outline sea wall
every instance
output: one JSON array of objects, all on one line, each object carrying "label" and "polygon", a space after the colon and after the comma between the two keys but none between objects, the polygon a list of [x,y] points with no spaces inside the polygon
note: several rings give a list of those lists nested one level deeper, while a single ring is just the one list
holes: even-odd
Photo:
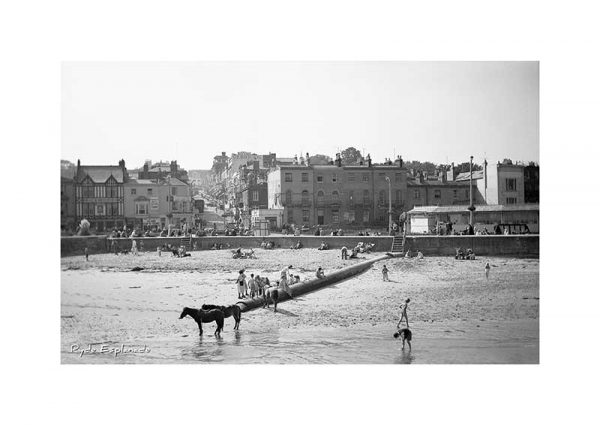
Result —
[{"label": "sea wall", "polygon": [[470,248],[474,251],[476,255],[499,256],[539,257],[539,235],[490,235],[480,236],[411,236],[406,238],[405,251],[409,249],[415,253],[418,249],[425,255],[455,255],[457,248],[461,247],[465,250]]},{"label": "sea wall", "polygon": [[[486,236],[407,236],[406,241],[406,248],[414,252],[420,250],[425,255],[454,255],[456,248],[471,249],[478,255],[520,256],[531,257],[539,257],[539,235],[488,235]],[[351,248],[361,241],[375,244],[374,251],[379,252],[386,252],[390,250],[392,245],[392,236],[324,236],[320,237],[312,236],[290,236],[274,235],[263,238],[243,236],[230,237],[222,236],[192,238],[197,250],[209,249],[216,243],[221,243],[224,249],[233,249],[240,247],[245,249],[258,248],[262,240],[273,241],[278,248],[288,248],[300,241],[304,248],[315,249],[320,246],[321,242],[325,242],[329,244],[330,249],[339,249],[343,246]],[[133,239],[127,238],[116,238],[112,239],[105,236],[83,236],[61,237],[61,256],[76,255],[82,255],[87,245],[90,254],[108,252],[114,240],[119,251],[131,249]],[[182,237],[154,237],[152,238],[136,238],[138,249],[145,251],[156,251],[157,247],[167,244],[178,246],[182,244]]]}]

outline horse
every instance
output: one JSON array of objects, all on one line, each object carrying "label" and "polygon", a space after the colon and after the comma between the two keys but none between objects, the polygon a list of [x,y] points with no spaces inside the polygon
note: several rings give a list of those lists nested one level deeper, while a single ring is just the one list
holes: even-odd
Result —
[{"label": "horse", "polygon": [[273,301],[274,307],[274,312],[277,312],[277,307],[279,295],[278,293],[278,289],[274,287],[265,287],[264,290],[263,300],[264,300],[263,304],[263,308],[269,308],[270,302]]},{"label": "horse", "polygon": [[198,325],[199,329],[199,334],[202,335],[203,333],[202,327],[202,323],[207,323],[215,321],[217,325],[217,328],[215,332],[215,336],[220,337],[220,333],[223,328],[224,322],[224,313],[220,309],[204,310],[200,310],[188,307],[184,307],[179,319],[183,319],[184,317],[188,315],[194,319]]},{"label": "horse", "polygon": [[238,330],[241,319],[241,311],[240,307],[236,304],[231,305],[226,307],[227,306],[220,306],[207,304],[203,304],[201,308],[204,310],[209,310],[218,309],[222,311],[224,315],[224,318],[230,318],[232,315],[235,321],[234,330]]}]

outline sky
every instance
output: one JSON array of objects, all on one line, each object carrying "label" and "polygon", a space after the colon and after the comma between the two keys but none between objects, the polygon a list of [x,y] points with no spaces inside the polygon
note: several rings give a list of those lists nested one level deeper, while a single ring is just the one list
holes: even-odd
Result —
[{"label": "sky", "polygon": [[507,157],[514,161],[539,162],[539,62],[64,62],[61,75],[61,158],[83,164],[116,165],[122,157],[129,169],[141,167],[145,160],[176,160],[185,169],[210,169],[215,154],[249,151],[259,154],[274,152],[281,157],[318,153],[332,156],[350,145],[370,155],[375,163],[401,154],[404,160],[430,161],[439,164],[468,162],[471,155],[476,163],[500,161]]}]

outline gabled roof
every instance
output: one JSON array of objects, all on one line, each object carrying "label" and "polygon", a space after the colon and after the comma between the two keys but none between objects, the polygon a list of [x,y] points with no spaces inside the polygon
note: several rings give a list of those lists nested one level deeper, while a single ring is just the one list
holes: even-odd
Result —
[{"label": "gabled roof", "polygon": [[79,166],[79,172],[77,176],[77,181],[83,181],[87,175],[95,183],[104,183],[112,176],[119,183],[124,183],[123,169],[119,166]]}]

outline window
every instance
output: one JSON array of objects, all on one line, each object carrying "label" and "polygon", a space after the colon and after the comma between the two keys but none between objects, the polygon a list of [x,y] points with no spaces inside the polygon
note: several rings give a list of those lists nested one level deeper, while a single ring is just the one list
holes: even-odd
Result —
[{"label": "window", "polygon": [[292,194],[291,190],[287,190],[286,192],[286,196],[285,201],[286,205],[290,205],[292,202]]},{"label": "window", "polygon": [[317,181],[318,183],[322,183],[323,181],[323,176],[321,175],[317,175]]},{"label": "window", "polygon": [[396,199],[397,203],[401,203],[402,201],[402,191],[400,190],[396,190]]},{"label": "window", "polygon": [[367,173],[363,173],[362,177],[362,181],[364,182],[368,182],[369,180],[369,174]]},{"label": "window", "polygon": [[258,202],[259,200],[259,192],[258,190],[254,190],[252,195],[252,199],[254,202]]},{"label": "window", "polygon": [[335,203],[339,203],[339,192],[337,191],[333,191],[332,196],[332,201]]},{"label": "window", "polygon": [[309,181],[308,177],[308,173],[302,173],[301,177],[301,181],[303,182],[307,182]]},{"label": "window", "polygon": [[414,199],[419,199],[420,197],[420,191],[419,189],[415,189],[414,192]]},{"label": "window", "polygon": [[513,197],[507,197],[506,199],[506,203],[509,204],[516,204],[517,202],[517,198]]},{"label": "window", "polygon": [[434,198],[437,199],[441,199],[441,190],[439,189],[435,189],[434,192]]},{"label": "window", "polygon": [[337,182],[337,175],[338,174],[334,173],[332,175],[332,182],[335,183]]},{"label": "window", "polygon": [[378,202],[380,205],[385,204],[386,200],[385,190],[381,190],[379,193],[378,198]]},{"label": "window", "polygon": [[289,212],[288,210],[287,221],[289,224],[293,223],[294,219],[293,221],[293,210],[290,210]]},{"label": "window", "polygon": [[173,195],[177,195],[177,187],[172,187],[171,190],[171,194]]},{"label": "window", "polygon": [[364,190],[363,193],[363,203],[367,204],[368,202],[369,204],[370,195],[369,197],[369,192],[368,190]]},{"label": "window", "polygon": [[332,212],[332,222],[335,223],[339,223],[339,210],[337,209],[333,209]]},{"label": "window", "polygon": [[401,182],[402,176],[402,174],[400,173],[395,173],[395,182],[397,183]]},{"label": "window", "polygon": [[363,211],[363,223],[368,223],[369,221],[369,211]]},{"label": "window", "polygon": [[148,188],[147,191],[147,193],[148,195],[152,195],[152,188]]},{"label": "window", "polygon": [[322,205],[324,201],[324,193],[323,191],[319,191],[317,194],[317,203],[320,205]]},{"label": "window", "polygon": [[506,178],[506,191],[516,191],[516,178]]},{"label": "window", "polygon": [[292,182],[292,173],[285,173],[285,182]]},{"label": "window", "polygon": [[349,211],[347,214],[347,221],[350,225],[351,224],[355,222],[355,211]]},{"label": "window", "polygon": [[348,195],[348,199],[350,204],[354,203],[354,192],[353,190],[349,190]]},{"label": "window", "polygon": [[324,224],[324,210],[322,209],[318,209],[317,212],[317,224],[322,225]]},{"label": "window", "polygon": [[350,182],[354,182],[356,180],[356,176],[355,173],[349,173],[348,176],[348,181]]},{"label": "window", "polygon": [[106,197],[112,197],[112,198],[120,196],[118,194],[118,186],[112,185],[113,186],[108,186],[104,189],[106,189]]},{"label": "window", "polygon": [[469,189],[466,189],[465,192],[465,198],[469,198]]},{"label": "window", "polygon": [[458,198],[458,190],[454,189],[453,192],[453,198],[456,199]]},{"label": "window", "polygon": [[302,212],[302,218],[303,222],[309,222],[309,210],[307,209],[303,209]]},{"label": "window", "polygon": [[136,215],[147,215],[148,213],[148,203],[146,202],[137,202],[135,205],[135,211]]},{"label": "window", "polygon": [[385,176],[386,177],[385,173],[379,173],[378,176],[379,174],[379,179],[381,180],[385,180]]},{"label": "window", "polygon": [[305,191],[302,191],[302,204],[304,205],[308,205],[309,203],[309,192],[307,190],[303,190]]},{"label": "window", "polygon": [[83,197],[94,197],[94,188],[92,185],[86,184],[82,189],[82,193]]},{"label": "window", "polygon": [[133,188],[131,190],[131,195],[136,195],[136,190],[137,189]]},{"label": "window", "polygon": [[95,215],[100,216],[106,215],[105,214],[105,208],[104,204],[97,204],[96,207]]}]

